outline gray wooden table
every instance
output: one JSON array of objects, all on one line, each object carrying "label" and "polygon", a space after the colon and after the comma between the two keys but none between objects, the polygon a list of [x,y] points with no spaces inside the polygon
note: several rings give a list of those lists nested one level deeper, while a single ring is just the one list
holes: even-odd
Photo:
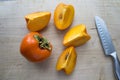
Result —
[{"label": "gray wooden table", "polygon": [[[95,26],[94,21],[94,16],[98,15],[99,16],[103,18],[105,20],[111,35],[113,42],[118,53],[118,57],[120,58],[120,0],[0,0],[0,80],[115,80],[115,78],[113,72],[113,65],[112,60],[110,57],[106,57],[103,52]],[[63,2],[67,4],[71,4],[74,6],[75,10],[75,17],[72,25],[70,26],[72,27],[78,24],[85,24],[87,28],[88,33],[91,35],[91,40],[89,41],[84,45],[76,48],[77,54],[77,63],[74,72],[70,75],[69,76],[65,75],[62,71],[58,72],[55,69],[56,62],[60,54],[65,48],[62,44],[63,37],[64,35],[68,30],[68,29],[64,31],[60,31],[55,28],[53,21],[53,15],[55,8],[60,2]],[[38,11],[50,11],[52,15],[50,21],[48,25],[44,30],[39,33],[41,33],[50,40],[53,45],[53,49],[52,54],[46,61],[39,63],[32,63],[28,62],[25,58],[21,56],[19,49],[20,47],[20,43],[23,37],[29,32],[26,27],[26,23],[24,19],[24,16],[29,13],[35,12]]]}]

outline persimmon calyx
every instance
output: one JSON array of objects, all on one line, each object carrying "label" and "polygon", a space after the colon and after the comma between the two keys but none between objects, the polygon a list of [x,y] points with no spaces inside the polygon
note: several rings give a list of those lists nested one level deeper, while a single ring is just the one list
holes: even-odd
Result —
[{"label": "persimmon calyx", "polygon": [[50,51],[51,49],[50,44],[46,38],[42,37],[41,37],[38,35],[34,35],[34,38],[38,41],[40,49],[41,48],[46,49]]}]

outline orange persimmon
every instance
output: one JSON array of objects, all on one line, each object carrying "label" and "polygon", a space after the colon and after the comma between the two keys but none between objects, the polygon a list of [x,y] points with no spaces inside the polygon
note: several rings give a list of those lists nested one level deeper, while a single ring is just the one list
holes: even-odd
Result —
[{"label": "orange persimmon", "polygon": [[27,24],[27,28],[31,31],[33,32],[34,31],[39,31],[45,28],[48,24],[50,20],[51,14],[51,13],[47,11],[48,12],[37,12],[31,13],[26,15],[25,18]]},{"label": "orange persimmon", "polygon": [[75,10],[74,12],[74,7],[72,5],[68,4],[61,3],[58,5],[57,6],[54,12],[54,23],[57,29],[61,30],[65,30],[66,29],[72,24],[74,16]]},{"label": "orange persimmon", "polygon": [[46,59],[50,56],[52,49],[52,45],[51,45],[49,41],[48,43],[48,40],[42,36],[42,35],[37,32],[31,32],[27,34],[23,39],[20,46],[20,51],[23,56],[29,61],[34,62],[38,62],[42,61]]},{"label": "orange persimmon", "polygon": [[63,41],[63,45],[68,46],[66,47],[71,46],[73,46],[75,47],[85,44],[89,39],[90,41],[91,37],[87,32],[86,26],[84,24],[81,24],[77,25],[71,28],[65,35]]},{"label": "orange persimmon", "polygon": [[61,70],[62,70],[68,75],[72,73],[75,67],[77,58],[77,54],[75,48],[73,46],[69,46],[71,47],[66,48],[61,54],[58,59],[56,66],[56,70],[60,71]]}]

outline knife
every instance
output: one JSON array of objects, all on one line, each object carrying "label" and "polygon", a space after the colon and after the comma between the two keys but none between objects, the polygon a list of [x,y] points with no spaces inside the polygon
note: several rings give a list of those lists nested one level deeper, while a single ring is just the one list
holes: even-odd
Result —
[{"label": "knife", "polygon": [[118,79],[116,80],[120,80],[120,64],[116,51],[112,42],[112,40],[106,26],[105,21],[104,23],[103,19],[99,18],[101,17],[95,16],[95,21],[98,34],[103,48],[104,52],[106,56],[111,56],[113,58],[114,64],[114,69],[116,70],[114,70],[116,78]]}]

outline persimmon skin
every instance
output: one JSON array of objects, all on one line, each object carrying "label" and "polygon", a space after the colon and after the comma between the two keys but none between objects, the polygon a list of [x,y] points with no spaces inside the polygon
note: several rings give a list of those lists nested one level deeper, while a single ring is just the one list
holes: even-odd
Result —
[{"label": "persimmon skin", "polygon": [[44,49],[39,47],[39,43],[38,42],[34,37],[34,35],[39,35],[39,37],[42,37],[42,35],[37,32],[31,32],[27,34],[23,39],[20,46],[20,51],[23,56],[29,61],[34,62],[40,62],[48,58],[51,54],[52,49],[52,45],[50,43],[51,50]]}]

